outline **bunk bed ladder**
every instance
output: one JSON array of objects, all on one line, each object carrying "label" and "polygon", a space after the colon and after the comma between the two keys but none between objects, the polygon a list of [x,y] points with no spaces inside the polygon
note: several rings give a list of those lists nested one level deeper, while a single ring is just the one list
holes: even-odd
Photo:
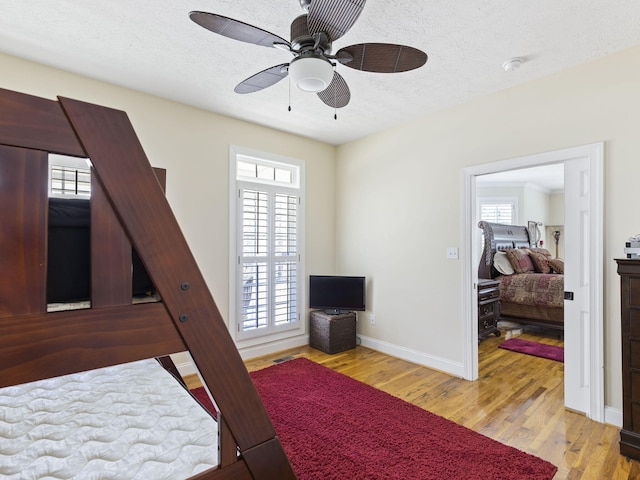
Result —
[{"label": "bunk bed ladder", "polygon": [[[205,282],[128,118],[125,112],[66,98],[54,101],[0,89],[0,178],[13,187],[0,189],[0,199],[3,203],[3,234],[17,238],[9,255],[2,255],[0,265],[5,272],[24,272],[16,278],[0,277],[0,349],[5,359],[0,367],[0,386],[23,382],[188,350],[219,409],[219,425],[222,448],[219,467],[191,477],[195,479],[268,479],[291,480],[296,478],[266,411]],[[46,184],[48,152],[90,158],[93,166],[92,190],[92,309],[46,313]],[[131,244],[135,249],[162,299],[161,303],[131,305],[131,284],[123,281],[131,264]]]}]

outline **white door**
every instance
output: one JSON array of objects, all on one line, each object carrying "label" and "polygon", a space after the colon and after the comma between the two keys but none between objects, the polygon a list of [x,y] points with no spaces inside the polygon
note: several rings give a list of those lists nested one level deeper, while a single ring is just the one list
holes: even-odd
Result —
[{"label": "white door", "polygon": [[564,285],[565,294],[564,311],[565,333],[564,339],[565,357],[565,407],[590,415],[590,377],[589,373],[590,361],[589,348],[592,343],[590,323],[590,263],[589,259],[591,223],[590,212],[590,166],[588,158],[586,157],[565,161],[565,263],[570,267],[565,270]]},{"label": "white door", "polygon": [[[475,249],[480,237],[474,214],[476,206],[475,176],[503,171],[555,163],[565,163],[565,260],[568,268],[565,277],[565,291],[574,293],[574,301],[565,301],[565,403],[567,407],[584,413],[593,420],[604,422],[603,327],[602,297],[603,293],[603,230],[602,209],[603,187],[602,175],[604,143],[586,145],[469,167],[465,169],[464,181],[465,201],[465,223],[469,228],[464,237],[466,256],[463,288],[464,302],[463,320],[465,328],[464,378],[475,381],[478,377],[478,365],[476,300],[474,283],[477,279],[478,258]],[[616,419],[612,418],[609,423],[616,424]]]}]

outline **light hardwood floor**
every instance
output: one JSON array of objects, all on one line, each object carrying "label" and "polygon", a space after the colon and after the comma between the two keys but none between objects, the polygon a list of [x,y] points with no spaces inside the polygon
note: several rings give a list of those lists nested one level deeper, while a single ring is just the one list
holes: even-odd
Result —
[{"label": "light hardwood floor", "polygon": [[[251,371],[271,366],[274,360],[289,356],[305,357],[433,412],[497,440],[550,461],[559,468],[554,480],[575,479],[593,480],[616,479],[640,479],[640,462],[631,461],[618,453],[619,430],[615,427],[594,422],[581,415],[564,409],[563,370],[562,363],[507,351],[496,347],[504,338],[490,337],[480,343],[479,366],[480,380],[470,382],[362,347],[330,356],[307,346],[247,361],[247,368]],[[551,336],[525,333],[520,338],[559,344],[563,342]]]}]

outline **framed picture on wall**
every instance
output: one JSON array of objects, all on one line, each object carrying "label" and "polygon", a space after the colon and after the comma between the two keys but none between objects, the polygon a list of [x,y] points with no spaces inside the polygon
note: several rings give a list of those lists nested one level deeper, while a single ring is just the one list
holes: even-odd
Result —
[{"label": "framed picture on wall", "polygon": [[527,228],[528,230],[530,243],[535,247],[538,247],[541,239],[541,233],[538,226],[542,225],[542,222],[528,221],[528,225]]}]

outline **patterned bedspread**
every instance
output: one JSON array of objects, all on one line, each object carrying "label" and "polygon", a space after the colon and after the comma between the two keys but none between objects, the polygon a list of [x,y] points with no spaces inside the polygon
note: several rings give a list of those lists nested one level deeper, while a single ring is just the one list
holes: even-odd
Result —
[{"label": "patterned bedspread", "polygon": [[564,275],[558,274],[524,273],[498,277],[500,281],[500,300],[504,302],[508,302],[526,305],[548,307],[564,307]]}]

